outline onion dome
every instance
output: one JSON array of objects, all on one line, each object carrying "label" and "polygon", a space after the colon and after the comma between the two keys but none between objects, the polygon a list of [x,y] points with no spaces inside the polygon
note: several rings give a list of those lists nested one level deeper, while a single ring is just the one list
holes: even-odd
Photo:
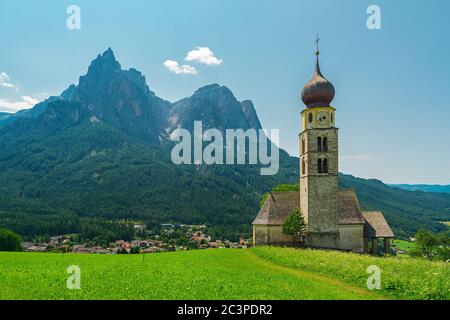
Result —
[{"label": "onion dome", "polygon": [[335,91],[334,87],[331,82],[326,79],[322,74],[320,69],[319,60],[319,51],[317,47],[316,56],[316,66],[311,80],[304,86],[301,94],[301,98],[304,103],[308,108],[319,107],[324,107],[329,106],[333,99],[335,95]]}]

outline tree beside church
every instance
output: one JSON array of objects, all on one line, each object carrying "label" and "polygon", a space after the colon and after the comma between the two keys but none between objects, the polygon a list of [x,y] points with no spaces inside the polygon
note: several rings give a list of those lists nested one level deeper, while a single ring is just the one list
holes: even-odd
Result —
[{"label": "tree beside church", "polygon": [[304,237],[306,234],[306,226],[303,215],[299,209],[295,208],[284,222],[282,226],[282,230],[283,234],[288,235],[292,237],[292,246],[296,246],[298,244],[302,245]]}]

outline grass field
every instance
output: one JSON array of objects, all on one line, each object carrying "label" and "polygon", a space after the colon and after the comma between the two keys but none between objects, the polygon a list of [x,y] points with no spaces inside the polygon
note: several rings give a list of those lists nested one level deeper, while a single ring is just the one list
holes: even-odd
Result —
[{"label": "grass field", "polygon": [[306,250],[281,249],[265,247],[253,249],[256,255],[273,263],[291,268],[329,277],[365,289],[368,275],[367,267],[373,264],[381,268],[381,289],[377,293],[388,298],[401,299],[450,299],[450,266],[443,262],[431,262],[419,259],[404,259],[395,257],[383,258],[347,253]]},{"label": "grass field", "polygon": [[[144,260],[142,255],[88,255],[28,253],[0,253],[0,299],[197,299],[218,300],[241,299],[386,299],[393,298],[431,299],[449,299],[449,273],[443,263],[434,263],[412,259],[399,259],[393,258],[383,259],[344,253],[274,248],[255,248],[246,250],[229,249],[217,250],[203,250],[146,255]],[[365,271],[369,265],[379,265],[382,270],[382,290],[372,291],[365,288],[368,275]],[[81,290],[67,290],[66,281],[69,275],[66,270],[69,265],[78,265],[81,270]]]},{"label": "grass field", "polygon": [[416,248],[416,244],[414,242],[402,240],[395,240],[394,243],[395,247],[400,250],[405,251],[403,252],[408,253],[412,250]]}]

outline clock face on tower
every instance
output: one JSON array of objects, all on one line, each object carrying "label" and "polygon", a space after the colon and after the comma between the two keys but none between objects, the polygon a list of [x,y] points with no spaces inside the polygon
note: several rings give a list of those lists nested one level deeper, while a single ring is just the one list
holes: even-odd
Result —
[{"label": "clock face on tower", "polygon": [[330,121],[330,117],[329,113],[325,111],[322,111],[317,114],[317,121],[320,126],[325,126],[329,125]]}]

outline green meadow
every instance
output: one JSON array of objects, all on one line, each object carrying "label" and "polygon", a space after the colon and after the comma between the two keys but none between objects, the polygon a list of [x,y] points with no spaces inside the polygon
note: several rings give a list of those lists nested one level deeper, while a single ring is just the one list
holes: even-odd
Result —
[{"label": "green meadow", "polygon": [[[234,249],[201,250],[144,255],[89,255],[34,253],[0,253],[0,299],[195,299],[218,300],[243,299],[398,299],[449,299],[449,273],[447,264],[414,259],[378,258],[347,253],[263,247],[244,250]],[[380,290],[368,290],[366,284],[368,276],[367,267],[377,265],[382,269]],[[67,268],[72,265],[80,266],[81,273],[81,289],[69,291],[66,284],[68,277]]]},{"label": "green meadow", "polygon": [[396,248],[403,251],[407,254],[416,248],[416,244],[413,242],[402,240],[396,240],[398,239],[394,240],[394,244]]}]

